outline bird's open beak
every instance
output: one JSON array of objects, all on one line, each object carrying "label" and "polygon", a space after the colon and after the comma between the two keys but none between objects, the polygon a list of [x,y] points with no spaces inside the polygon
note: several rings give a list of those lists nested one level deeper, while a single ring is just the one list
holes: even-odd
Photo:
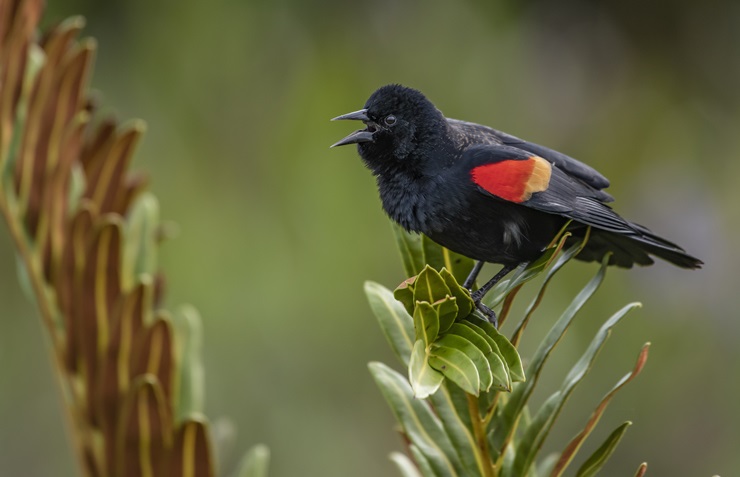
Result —
[{"label": "bird's open beak", "polygon": [[[369,127],[366,129],[356,131],[331,146],[333,147],[350,144],[354,144],[366,142],[372,142],[374,139],[373,135],[376,129]],[[352,120],[369,121],[369,117],[367,115],[367,109],[363,109],[349,113],[333,118],[332,121],[341,120]]]}]

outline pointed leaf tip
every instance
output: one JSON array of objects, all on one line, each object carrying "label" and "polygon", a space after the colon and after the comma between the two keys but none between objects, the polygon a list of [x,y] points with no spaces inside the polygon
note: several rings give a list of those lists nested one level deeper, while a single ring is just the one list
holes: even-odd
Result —
[{"label": "pointed leaf tip", "polygon": [[388,289],[374,282],[365,282],[365,292],[371,308],[378,321],[383,332],[392,349],[404,365],[408,365],[415,337],[414,322],[411,316],[400,302],[396,300]]},{"label": "pointed leaf tip", "polygon": [[389,455],[389,459],[394,463],[399,471],[403,477],[423,477],[412,460],[404,454],[398,452],[394,452]]},{"label": "pointed leaf tip", "polygon": [[213,456],[210,443],[207,424],[204,419],[189,419],[182,423],[175,433],[175,442],[170,457],[170,475],[190,475],[194,477],[215,477]]},{"label": "pointed leaf tip", "polygon": [[576,474],[576,477],[592,477],[596,476],[603,466],[611,456],[625,433],[628,427],[632,425],[632,421],[626,421],[612,432],[605,440],[603,444],[583,463]]},{"label": "pointed leaf tip", "polygon": [[452,294],[439,272],[438,272],[427,264],[419,274],[414,282],[414,300],[422,302],[434,303]]},{"label": "pointed leaf tip", "polygon": [[270,458],[270,452],[268,447],[262,444],[257,444],[245,454],[240,463],[235,477],[267,477]]},{"label": "pointed leaf tip", "polygon": [[420,399],[424,399],[435,393],[438,390],[444,379],[444,375],[429,365],[429,355],[426,347],[422,339],[415,342],[410,358],[408,370],[409,374],[409,381],[414,393],[414,397]]}]

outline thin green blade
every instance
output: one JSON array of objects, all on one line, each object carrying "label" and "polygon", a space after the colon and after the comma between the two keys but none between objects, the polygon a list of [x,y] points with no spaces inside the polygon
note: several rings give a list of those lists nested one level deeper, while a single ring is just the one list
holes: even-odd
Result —
[{"label": "thin green blade", "polygon": [[404,365],[408,365],[415,337],[413,318],[407,312],[403,305],[396,300],[390,290],[374,282],[365,282],[364,290],[372,310],[376,317],[384,334],[392,349]]}]

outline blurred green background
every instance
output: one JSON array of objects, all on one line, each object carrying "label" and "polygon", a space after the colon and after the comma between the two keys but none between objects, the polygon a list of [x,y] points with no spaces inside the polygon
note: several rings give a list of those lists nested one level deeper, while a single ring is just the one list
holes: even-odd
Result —
[{"label": "blurred green background", "polygon": [[[393,287],[404,278],[388,222],[380,208],[374,181],[351,148],[327,149],[354,126],[328,122],[331,117],[362,107],[369,94],[384,83],[399,82],[423,90],[447,116],[484,123],[583,159],[610,178],[618,212],[676,241],[707,263],[702,271],[686,272],[661,263],[645,270],[614,270],[547,366],[542,388],[553,390],[602,321],[630,300],[645,303],[612,336],[593,373],[575,393],[547,445],[558,450],[580,429],[596,401],[631,367],[643,341],[653,342],[647,369],[614,400],[588,449],[626,419],[635,421],[604,475],[632,475],[640,462],[649,461],[649,476],[737,476],[740,468],[740,374],[737,237],[740,225],[740,3],[731,1],[675,2],[416,1],[400,2],[186,0],[179,2],[69,0],[48,5],[46,25],[76,13],[88,18],[86,34],[98,38],[99,52],[92,84],[107,112],[146,119],[150,128],[137,154],[136,167],[149,172],[165,218],[179,225],[179,236],[162,247],[161,264],[169,278],[168,304],[194,303],[204,320],[208,415],[214,425],[222,476],[229,474],[246,448],[261,441],[272,449],[271,476],[396,476],[386,454],[402,447],[390,412],[365,368],[371,359],[396,364],[365,301],[361,284],[368,278]],[[0,236],[0,475],[75,476],[37,313],[17,284],[14,252],[4,226]],[[524,347],[526,354],[596,267],[580,263],[571,265],[551,291]]]}]

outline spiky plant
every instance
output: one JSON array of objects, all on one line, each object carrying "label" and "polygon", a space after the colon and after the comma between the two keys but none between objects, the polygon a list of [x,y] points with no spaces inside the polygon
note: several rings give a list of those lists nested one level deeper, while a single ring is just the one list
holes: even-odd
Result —
[{"label": "spiky plant", "polygon": [[[614,394],[639,373],[647,359],[648,343],[643,346],[632,371],[625,375],[597,404],[582,430],[558,453],[539,457],[544,441],[573,390],[587,374],[612,329],[637,303],[628,304],[607,320],[556,391],[550,395],[538,409],[531,409],[529,401],[547,359],[565,333],[578,311],[598,288],[605,274],[607,257],[596,275],[564,310],[524,368],[517,347],[552,278],[579,250],[581,243],[563,251],[566,235],[556,239],[542,257],[528,266],[517,269],[510,278],[499,283],[488,295],[488,306],[500,307],[499,324],[505,324],[515,296],[524,284],[540,276],[539,290],[508,338],[477,313],[468,291],[459,285],[473,267],[472,261],[438,246],[423,236],[411,235],[395,228],[408,279],[393,292],[376,283],[368,282],[365,288],[371,306],[391,346],[407,372],[407,377],[382,363],[370,363],[370,371],[398,420],[410,455],[395,452],[390,456],[403,476],[558,477],[563,474],[601,417]],[[626,422],[612,432],[598,449],[589,456],[575,473],[576,477],[589,477],[596,474],[612,454],[630,423]],[[645,473],[647,464],[641,464],[637,472],[638,477]]]},{"label": "spiky plant", "polygon": [[[76,40],[84,22],[80,17],[69,18],[38,37],[37,26],[43,10],[43,0],[0,0],[0,209],[17,248],[23,283],[38,305],[46,332],[68,422],[68,434],[84,476],[211,476],[216,474],[206,421],[201,413],[203,404],[203,371],[200,359],[200,327],[198,313],[187,305],[170,314],[163,307],[163,276],[157,268],[157,248],[161,235],[157,199],[146,190],[146,176],[128,171],[133,152],[145,126],[140,120],[122,125],[112,118],[99,118],[86,89],[96,47],[93,39]],[[267,451],[259,446],[245,458],[239,475],[265,475]]]}]

